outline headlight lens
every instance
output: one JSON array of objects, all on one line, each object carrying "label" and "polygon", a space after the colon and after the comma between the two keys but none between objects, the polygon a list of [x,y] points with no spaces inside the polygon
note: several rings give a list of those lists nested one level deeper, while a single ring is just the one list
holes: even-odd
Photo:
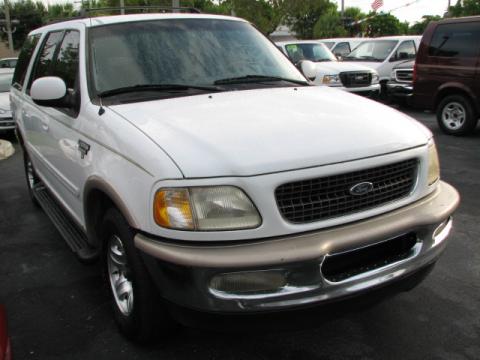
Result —
[{"label": "headlight lens", "polygon": [[377,72],[373,72],[372,75],[372,84],[378,84],[379,82],[379,76]]},{"label": "headlight lens", "polygon": [[431,140],[431,141],[428,148],[429,155],[428,176],[428,185],[432,185],[433,184],[439,179],[440,175],[440,171],[439,160],[437,151],[436,146],[433,140]]},{"label": "headlight lens", "polygon": [[254,228],[261,224],[261,219],[254,205],[241,189],[231,186],[214,186],[212,187],[168,188],[159,190],[155,195],[154,204],[154,218],[157,224],[163,227],[174,229],[205,231],[215,231]]},{"label": "headlight lens", "polygon": [[7,110],[0,108],[0,114],[4,114],[8,111]]},{"label": "headlight lens", "polygon": [[325,75],[323,78],[322,83],[326,85],[341,85],[341,81],[339,75]]}]

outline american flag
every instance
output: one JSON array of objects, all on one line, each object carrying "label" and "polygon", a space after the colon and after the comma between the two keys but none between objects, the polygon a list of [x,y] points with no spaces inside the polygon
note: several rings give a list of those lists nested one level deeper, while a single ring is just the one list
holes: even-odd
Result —
[{"label": "american flag", "polygon": [[376,11],[384,5],[383,0],[374,0],[374,1],[371,5],[372,9],[375,11]]}]

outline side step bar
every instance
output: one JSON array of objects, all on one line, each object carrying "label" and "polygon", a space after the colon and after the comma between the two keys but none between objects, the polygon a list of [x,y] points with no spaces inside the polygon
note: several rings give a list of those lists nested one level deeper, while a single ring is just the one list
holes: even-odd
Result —
[{"label": "side step bar", "polygon": [[76,225],[64,211],[47,190],[45,186],[41,183],[36,184],[33,190],[34,195],[41,207],[53,223],[62,236],[69,247],[82,262],[92,262],[98,257],[99,252],[88,244],[86,236],[82,230]]}]

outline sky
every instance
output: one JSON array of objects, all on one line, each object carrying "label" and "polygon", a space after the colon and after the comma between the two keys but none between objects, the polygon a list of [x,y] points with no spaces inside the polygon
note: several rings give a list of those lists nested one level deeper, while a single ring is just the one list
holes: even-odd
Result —
[{"label": "sky", "polygon": [[[378,10],[386,12],[410,3],[412,4],[392,12],[393,16],[394,15],[402,21],[407,21],[412,24],[420,20],[423,15],[443,15],[446,11],[448,4],[448,0],[384,0],[384,6]],[[350,7],[359,7],[365,12],[370,12],[373,0],[344,0],[345,8]],[[341,0],[333,0],[339,4],[339,10],[340,6]],[[456,4],[456,0],[451,0],[452,5]]]}]

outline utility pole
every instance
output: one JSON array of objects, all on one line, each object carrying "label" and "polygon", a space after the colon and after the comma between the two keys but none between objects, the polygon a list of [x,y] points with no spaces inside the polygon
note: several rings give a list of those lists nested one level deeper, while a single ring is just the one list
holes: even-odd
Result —
[{"label": "utility pole", "polygon": [[[12,32],[12,26],[11,28],[12,23],[10,17],[10,10],[9,5],[10,7],[8,0],[4,0],[5,16],[5,21],[4,19],[5,26],[2,30],[7,33],[9,46],[9,50],[11,55],[14,55],[13,40],[12,34],[15,30],[15,28]],[[15,21],[16,24],[19,21]]]},{"label": "utility pole", "polygon": [[344,11],[345,9],[344,4],[344,0],[341,0],[341,17],[343,20],[344,16]]},{"label": "utility pole", "polygon": [[124,0],[120,0],[120,7],[121,15],[125,15],[125,4]]},{"label": "utility pole", "polygon": [[180,0],[172,0],[172,4],[173,12],[177,12],[178,10],[178,12],[181,10],[177,9],[180,7]]}]

